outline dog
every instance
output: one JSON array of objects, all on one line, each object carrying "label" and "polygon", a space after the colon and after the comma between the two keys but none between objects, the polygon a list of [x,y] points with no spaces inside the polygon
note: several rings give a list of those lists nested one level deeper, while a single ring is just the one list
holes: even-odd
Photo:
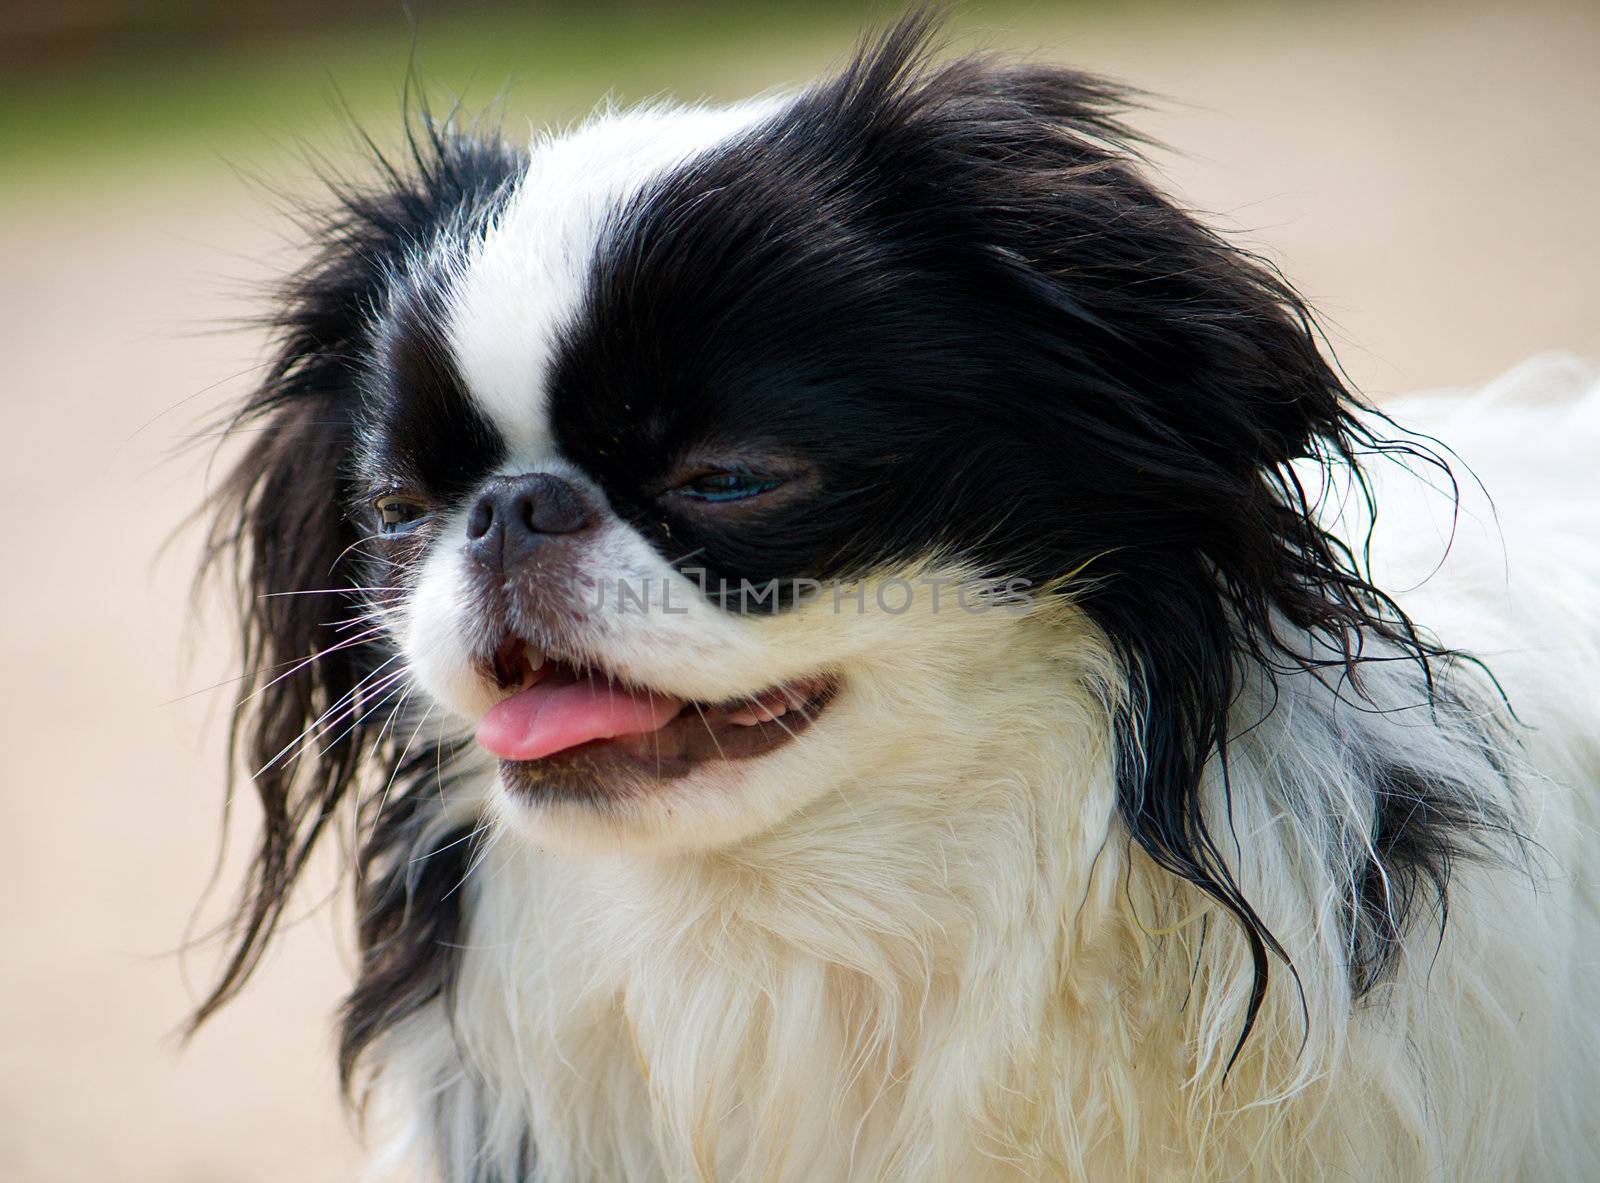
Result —
[{"label": "dog", "polygon": [[1594,825],[1600,776],[1600,382],[1577,361],[1539,358],[1479,394],[1366,406],[1327,357],[1308,306],[1272,268],[1207,227],[1148,180],[1121,89],[1070,69],[931,53],[932,20],[916,15],[867,40],[841,71],[800,92],[739,105],[612,110],[526,148],[423,119],[371,186],[346,185],[311,227],[315,252],[282,291],[272,367],[235,416],[251,439],[217,501],[209,555],[240,588],[246,671],[234,740],[264,817],[230,962],[197,1022],[238,992],[269,942],[306,861],[350,821],[361,964],[341,1017],[345,1085],[388,1133],[380,1163],[450,1180],[1600,1179],[1600,922]]}]

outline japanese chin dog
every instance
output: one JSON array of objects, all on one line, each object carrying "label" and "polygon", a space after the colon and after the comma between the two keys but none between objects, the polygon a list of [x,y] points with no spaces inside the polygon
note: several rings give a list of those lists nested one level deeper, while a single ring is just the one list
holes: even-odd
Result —
[{"label": "japanese chin dog", "polygon": [[805,91],[736,106],[611,110],[526,146],[424,120],[372,184],[342,187],[276,309],[276,360],[237,416],[252,432],[217,507],[211,554],[240,584],[247,673],[234,745],[264,815],[232,960],[201,1018],[238,991],[268,943],[308,857],[341,832],[353,843],[360,968],[342,1014],[341,1068],[401,1166],[448,1180],[1600,1179],[1600,842],[1600,387],[1577,361],[1539,358],[1479,394],[1366,406],[1325,356],[1307,306],[1274,270],[1200,222],[1148,179],[1117,88],[1071,69],[930,56],[928,19],[911,17]]}]

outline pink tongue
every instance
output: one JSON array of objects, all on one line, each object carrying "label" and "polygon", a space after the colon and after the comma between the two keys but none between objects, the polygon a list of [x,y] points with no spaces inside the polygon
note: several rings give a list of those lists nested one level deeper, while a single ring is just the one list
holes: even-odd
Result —
[{"label": "pink tongue", "polygon": [[554,673],[492,707],[477,728],[476,741],[496,756],[506,760],[534,760],[590,741],[657,731],[678,715],[685,705],[683,700],[636,692],[590,678],[575,681],[562,673]]}]

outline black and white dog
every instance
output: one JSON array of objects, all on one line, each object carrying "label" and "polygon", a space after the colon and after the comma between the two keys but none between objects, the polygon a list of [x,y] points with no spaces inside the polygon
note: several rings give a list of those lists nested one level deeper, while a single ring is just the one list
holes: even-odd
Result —
[{"label": "black and white dog", "polygon": [[236,739],[266,816],[232,964],[201,1018],[239,989],[269,940],[306,859],[347,808],[356,830],[361,970],[343,1015],[342,1069],[395,1123],[394,1159],[454,1180],[1600,1179],[1600,845],[1594,832],[1600,777],[1600,393],[1576,362],[1535,361],[1482,395],[1368,410],[1322,356],[1306,306],[1273,271],[1199,223],[1144,178],[1115,87],[1066,69],[928,57],[926,19],[911,18],[805,92],[732,107],[613,110],[527,148],[429,127],[374,188],[344,190],[279,308],[276,364],[238,416],[254,431],[218,510],[212,557],[238,563],[249,674]]}]

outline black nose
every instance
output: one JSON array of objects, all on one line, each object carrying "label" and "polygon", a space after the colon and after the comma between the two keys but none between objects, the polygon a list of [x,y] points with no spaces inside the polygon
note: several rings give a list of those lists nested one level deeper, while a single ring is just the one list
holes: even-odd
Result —
[{"label": "black nose", "polygon": [[470,551],[481,561],[507,568],[526,557],[551,536],[572,535],[591,527],[596,519],[594,508],[583,492],[568,481],[547,472],[491,478],[469,512],[466,527]]}]

